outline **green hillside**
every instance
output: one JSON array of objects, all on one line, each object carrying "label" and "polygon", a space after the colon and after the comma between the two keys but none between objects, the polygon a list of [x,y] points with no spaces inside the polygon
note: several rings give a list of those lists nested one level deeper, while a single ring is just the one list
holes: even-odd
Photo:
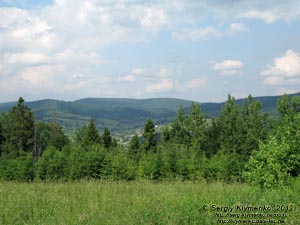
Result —
[{"label": "green hillside", "polygon": [[[180,105],[182,105],[186,112],[193,101],[179,99],[169,98],[136,99],[122,98],[86,98],[74,101],[63,101],[47,99],[43,100],[28,102],[26,103],[33,111],[37,120],[50,121],[55,121],[62,125],[66,131],[72,131],[88,122],[91,117],[95,120],[98,127],[101,131],[105,127],[109,127],[113,133],[124,133],[124,131],[131,131],[144,126],[143,125],[147,118],[151,118],[158,124],[163,124],[172,122]],[[262,102],[263,110],[273,116],[277,114],[276,103],[279,96],[263,96],[253,98]],[[201,107],[207,118],[217,117],[225,102],[222,103],[202,103]],[[0,112],[6,112],[16,103],[12,102],[0,103]],[[237,104],[241,105],[245,99],[237,99]]]},{"label": "green hillside", "polygon": [[[87,123],[91,117],[95,119],[98,127],[101,131],[104,127],[108,127],[115,133],[132,130],[143,126],[147,118],[152,118],[156,123],[161,124],[171,122],[181,104],[184,108],[188,108],[192,101],[168,98],[148,99],[138,100],[140,99],[106,98],[87,98],[71,102],[69,101],[61,101],[48,99],[30,102],[25,102],[33,111],[37,120],[50,121],[54,121],[60,123],[66,131],[71,131]],[[9,103],[0,103],[0,112],[7,112],[15,103],[11,102]]]},{"label": "green hillside", "polygon": [[[252,97],[256,100],[260,101],[262,104],[262,111],[267,113],[271,116],[275,116],[278,115],[277,108],[277,106],[276,106],[278,98],[281,97],[280,95],[278,96],[266,96]],[[201,106],[202,111],[204,112],[207,118],[213,118],[219,116],[219,114],[221,110],[225,103],[226,102],[221,102],[223,103],[202,103]],[[242,106],[243,102],[247,99],[243,98],[245,99],[237,99],[236,102],[239,106]],[[300,93],[293,93],[295,94],[290,94],[291,97],[297,95],[299,95]]]}]

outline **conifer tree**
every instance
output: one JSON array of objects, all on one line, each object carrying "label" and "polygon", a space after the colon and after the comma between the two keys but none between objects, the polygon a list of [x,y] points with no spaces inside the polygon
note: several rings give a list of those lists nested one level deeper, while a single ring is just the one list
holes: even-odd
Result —
[{"label": "conifer tree", "polygon": [[99,144],[101,143],[101,138],[99,134],[98,130],[93,119],[91,118],[87,127],[85,131],[84,136],[82,140],[84,145]]},{"label": "conifer tree", "polygon": [[105,148],[108,148],[112,146],[112,139],[111,134],[108,128],[106,127],[105,127],[103,132],[102,139],[103,144]]},{"label": "conifer tree", "polygon": [[171,129],[171,138],[173,141],[174,142],[178,144],[183,144],[188,146],[190,145],[191,135],[190,130],[189,132],[189,127],[187,115],[185,115],[182,105],[181,104],[178,110],[177,115],[175,119],[172,124]]},{"label": "conifer tree", "polygon": [[189,133],[191,136],[191,144],[195,147],[199,149],[200,147],[201,149],[203,144],[204,138],[205,122],[205,118],[203,113],[202,112],[199,104],[196,104],[192,103],[190,108],[190,112],[188,116],[188,119]]},{"label": "conifer tree", "polygon": [[267,119],[268,115],[266,113],[262,113],[261,110],[261,103],[253,99],[251,95],[249,95],[247,101],[245,101],[241,109],[242,124],[241,125],[242,128],[243,142],[240,147],[240,153],[244,155],[248,161],[248,158],[251,154],[252,151],[258,149],[259,143],[259,141],[265,140],[267,132]]},{"label": "conifer tree", "polygon": [[4,123],[2,124],[3,134],[5,140],[4,147],[4,151],[14,157],[18,156],[20,151],[28,152],[32,152],[34,148],[34,143],[35,127],[34,116],[29,107],[24,104],[24,100],[21,96],[18,100],[17,105],[12,108],[4,118]]},{"label": "conifer tree", "polygon": [[220,150],[220,144],[221,146],[220,137],[220,131],[221,131],[220,127],[220,123],[219,119],[212,118],[211,121],[204,130],[204,140],[202,141],[202,145],[205,152],[205,155],[209,158],[210,158]]},{"label": "conifer tree", "polygon": [[239,147],[242,142],[243,142],[242,133],[242,120],[240,114],[240,112],[238,106],[235,102],[235,98],[230,96],[232,95],[228,95],[228,99],[221,112],[220,118],[219,119],[221,132],[220,130],[220,139],[223,150],[227,153],[236,153],[239,151]]},{"label": "conifer tree", "polygon": [[169,126],[165,126],[163,129],[162,136],[161,140],[162,144],[166,144],[166,143],[170,142],[171,138],[171,132],[169,128]]},{"label": "conifer tree", "polygon": [[137,134],[135,134],[131,139],[129,145],[129,156],[135,160],[136,161],[138,161],[140,149],[140,143],[139,138]]},{"label": "conifer tree", "polygon": [[155,151],[156,149],[157,144],[156,139],[155,126],[151,119],[148,119],[145,124],[144,129],[143,135],[144,139],[143,148],[146,152],[151,151]]},{"label": "conifer tree", "polygon": [[0,114],[0,157],[2,153],[2,143],[4,142],[4,138],[2,128],[2,122],[3,124],[2,120],[3,118]]},{"label": "conifer tree", "polygon": [[131,139],[129,144],[129,148],[132,152],[136,152],[140,147],[140,142],[137,134],[135,134]]}]

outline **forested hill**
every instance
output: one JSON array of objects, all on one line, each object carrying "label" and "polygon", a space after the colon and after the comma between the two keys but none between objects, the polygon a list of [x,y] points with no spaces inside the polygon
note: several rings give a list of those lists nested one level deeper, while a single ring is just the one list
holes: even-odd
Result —
[{"label": "forested hill", "polygon": [[[57,122],[63,126],[65,130],[73,130],[88,123],[89,119],[93,117],[99,129],[103,129],[104,127],[108,127],[115,132],[135,129],[143,126],[147,118],[152,118],[156,123],[161,124],[168,123],[173,120],[180,105],[187,111],[192,102],[193,101],[179,99],[169,98],[137,99],[121,98],[87,98],[74,101],[63,101],[46,99],[37,101],[27,102],[26,103],[32,110],[34,112],[36,119],[46,121],[53,121]],[[277,115],[276,102],[279,96],[267,96],[265,97],[255,97],[254,99],[259,100],[262,104],[262,111],[269,113],[271,115]],[[207,118],[217,117],[221,109],[225,103],[201,103],[201,108]],[[6,112],[17,103],[14,102],[10,102],[8,103],[0,103],[0,112]],[[239,99],[235,101],[238,105],[242,105],[242,102],[246,99]],[[295,93],[290,96],[296,95]]]},{"label": "forested hill", "polygon": [[[130,130],[143,127],[147,118],[152,118],[156,123],[161,124],[167,123],[173,120],[180,105],[187,109],[190,105],[192,101],[168,98],[144,99],[108,98],[87,98],[74,101],[66,101],[52,100],[48,99],[24,103],[31,108],[34,113],[37,120],[50,121],[55,121],[62,125],[65,130],[73,130],[83,125],[87,124],[90,118],[94,118],[95,122],[101,131],[104,127],[108,127],[114,132]],[[0,103],[0,112],[6,112],[17,103],[11,102],[9,103]]]},{"label": "forested hill", "polygon": [[[262,111],[267,113],[271,116],[275,116],[278,115],[277,106],[276,106],[278,98],[282,96],[283,95],[280,95],[276,96],[264,96],[254,97],[252,98],[262,103]],[[201,109],[205,114],[207,118],[211,118],[218,117],[220,112],[222,108],[225,104],[227,102],[224,102],[220,103],[202,103],[201,105]],[[237,105],[242,106],[243,102],[247,99],[243,98],[245,99],[237,99],[236,101]],[[290,97],[298,95],[300,95],[300,92],[292,94],[289,94]]]}]

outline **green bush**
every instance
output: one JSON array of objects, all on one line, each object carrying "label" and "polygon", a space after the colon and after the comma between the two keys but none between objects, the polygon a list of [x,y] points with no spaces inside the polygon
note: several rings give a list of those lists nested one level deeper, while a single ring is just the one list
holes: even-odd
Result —
[{"label": "green bush", "polygon": [[34,158],[33,160],[32,154],[23,152],[18,158],[12,159],[4,157],[0,158],[0,179],[10,181],[32,181],[34,178]]},{"label": "green bush", "polygon": [[277,128],[273,135],[271,135],[265,143],[260,143],[259,150],[253,152],[247,165],[247,170],[244,174],[247,180],[253,183],[257,183],[264,187],[269,187],[287,184],[291,177],[297,177],[300,173],[300,114],[299,114],[293,118],[288,117],[282,118],[281,124]]}]

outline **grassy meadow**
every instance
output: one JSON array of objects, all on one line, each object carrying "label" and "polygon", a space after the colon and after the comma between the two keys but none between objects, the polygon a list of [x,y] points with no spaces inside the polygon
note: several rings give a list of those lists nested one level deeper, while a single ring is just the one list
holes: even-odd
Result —
[{"label": "grassy meadow", "polygon": [[[29,183],[7,182],[0,182],[0,225],[16,225],[20,224],[37,225],[47,224],[51,225],[74,224],[90,225],[97,224],[124,224],[128,225],[145,224],[220,224],[216,215],[215,207],[245,205],[257,206],[268,205],[273,209],[267,213],[286,213],[285,224],[300,224],[300,214],[298,209],[300,201],[300,184],[299,180],[292,185],[276,189],[262,189],[244,184],[230,184],[216,183],[171,181],[167,182],[135,181],[130,182],[122,181],[87,181],[65,182],[37,182]],[[283,206],[279,210],[286,210],[286,206],[293,205],[291,211],[278,211],[278,205]],[[233,220],[226,224],[234,224]]]}]

